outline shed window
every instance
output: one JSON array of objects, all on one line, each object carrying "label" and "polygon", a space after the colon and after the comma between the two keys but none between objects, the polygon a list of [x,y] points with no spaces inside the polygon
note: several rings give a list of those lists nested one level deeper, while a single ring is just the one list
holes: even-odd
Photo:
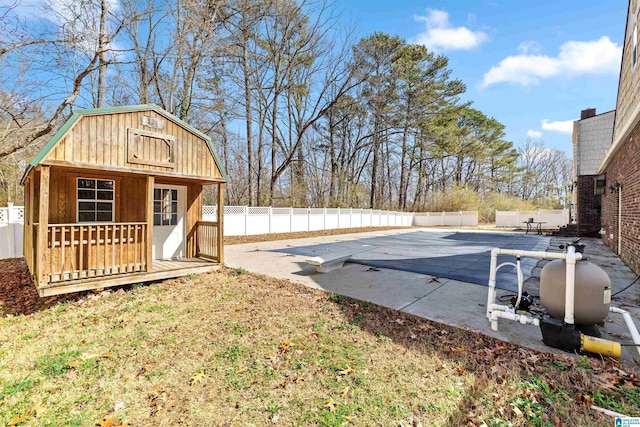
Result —
[{"label": "shed window", "polygon": [[77,183],[77,199],[78,207],[77,212],[78,222],[113,222],[114,200],[114,180],[106,180],[83,178],[78,178]]},{"label": "shed window", "polygon": [[597,175],[594,181],[594,194],[597,195],[601,195],[605,193],[606,189],[606,174]]},{"label": "shed window", "polygon": [[177,225],[177,217],[178,207],[177,190],[164,188],[154,188],[154,225]]}]

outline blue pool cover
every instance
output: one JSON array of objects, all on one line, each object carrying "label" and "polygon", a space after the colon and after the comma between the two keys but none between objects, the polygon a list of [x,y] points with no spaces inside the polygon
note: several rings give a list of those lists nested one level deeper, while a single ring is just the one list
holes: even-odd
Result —
[{"label": "blue pool cover", "polygon": [[[490,268],[490,253],[493,248],[545,251],[549,246],[549,238],[521,233],[476,232],[452,231],[418,231],[406,233],[341,241],[298,247],[289,247],[275,250],[281,252],[311,257],[325,254],[354,252],[349,262],[377,268],[392,269],[457,280],[487,286]],[[498,288],[512,291],[517,290],[517,281],[514,267],[504,267],[498,272],[496,284]],[[521,261],[524,280],[528,278],[539,259],[524,257]],[[497,263],[508,261],[515,262],[515,257],[500,255]]]}]

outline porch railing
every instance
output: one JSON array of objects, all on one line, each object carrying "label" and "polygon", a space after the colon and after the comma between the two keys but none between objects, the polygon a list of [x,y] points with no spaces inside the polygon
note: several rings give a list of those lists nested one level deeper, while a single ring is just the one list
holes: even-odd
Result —
[{"label": "porch railing", "polygon": [[218,244],[218,222],[206,221],[198,221],[194,231],[195,231],[194,235],[189,236],[189,243],[195,246],[194,252],[196,256],[219,261],[217,242]]},{"label": "porch railing", "polygon": [[[42,270],[44,282],[49,284],[58,282],[128,273],[147,271],[147,245],[152,243],[147,242],[146,222],[129,222],[127,223],[92,224],[49,224],[47,231],[47,242],[44,254],[36,254],[36,263],[44,262]],[[34,237],[38,235],[37,230],[39,224],[34,224]]]}]

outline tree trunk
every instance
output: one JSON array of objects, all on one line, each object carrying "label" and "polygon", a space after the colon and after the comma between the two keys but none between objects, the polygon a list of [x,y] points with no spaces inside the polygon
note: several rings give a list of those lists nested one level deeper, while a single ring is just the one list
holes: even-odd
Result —
[{"label": "tree trunk", "polygon": [[107,31],[106,24],[108,10],[107,9],[107,0],[101,0],[101,11],[99,29],[99,39],[98,44],[99,54],[97,102],[96,108],[102,108],[105,102],[107,67]]}]

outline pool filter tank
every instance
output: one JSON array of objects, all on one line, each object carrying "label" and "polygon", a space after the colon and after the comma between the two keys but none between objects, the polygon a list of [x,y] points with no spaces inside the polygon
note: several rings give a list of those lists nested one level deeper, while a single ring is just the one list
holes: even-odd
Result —
[{"label": "pool filter tank", "polygon": [[[587,261],[582,260],[576,263],[575,270],[575,302],[574,313],[576,325],[594,325],[602,322],[608,314],[611,300],[611,282],[606,272],[599,267]],[[543,267],[540,277],[540,301],[550,315],[557,319],[563,319],[565,315],[566,269],[565,260],[557,259],[550,262]]]}]

